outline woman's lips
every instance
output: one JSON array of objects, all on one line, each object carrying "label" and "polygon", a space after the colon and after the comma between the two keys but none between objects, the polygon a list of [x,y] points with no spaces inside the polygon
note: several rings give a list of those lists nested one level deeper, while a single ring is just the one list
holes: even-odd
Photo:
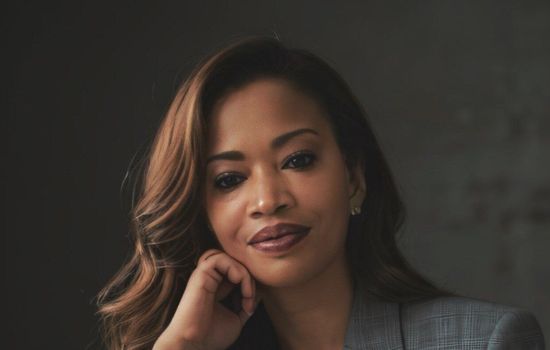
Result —
[{"label": "woman's lips", "polygon": [[272,240],[277,239],[286,235],[291,234],[302,232],[310,229],[310,227],[297,224],[293,223],[286,223],[282,222],[271,226],[266,226],[257,232],[252,238],[248,240],[248,244],[254,244],[268,240]]},{"label": "woman's lips", "polygon": [[277,238],[265,240],[257,243],[252,243],[251,246],[260,251],[268,253],[277,252],[283,252],[288,250],[292,247],[299,242],[309,233],[310,229],[309,228],[304,231],[286,234]]}]

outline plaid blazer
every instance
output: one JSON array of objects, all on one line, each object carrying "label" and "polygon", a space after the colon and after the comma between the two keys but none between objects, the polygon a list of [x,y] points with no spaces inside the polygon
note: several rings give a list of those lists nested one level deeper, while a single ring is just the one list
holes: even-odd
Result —
[{"label": "plaid blazer", "polygon": [[512,307],[466,297],[441,297],[418,302],[405,303],[401,304],[397,303],[368,300],[355,290],[352,311],[349,318],[344,349],[362,350],[367,349],[385,350],[394,349],[412,350],[421,349],[515,349],[519,350],[544,349],[544,338],[540,327],[535,317],[527,310]]}]

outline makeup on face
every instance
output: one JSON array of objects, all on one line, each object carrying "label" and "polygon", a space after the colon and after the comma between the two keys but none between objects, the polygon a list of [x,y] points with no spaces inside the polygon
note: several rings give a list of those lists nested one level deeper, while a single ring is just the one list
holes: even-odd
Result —
[{"label": "makeup on face", "polygon": [[256,279],[265,285],[280,286],[294,284],[321,273],[330,263],[340,263],[345,251],[345,241],[349,216],[349,193],[351,186],[345,163],[327,117],[321,107],[313,100],[280,80],[259,80],[230,94],[218,106],[210,118],[207,155],[208,162],[205,181],[205,209],[217,239],[227,253],[245,265]]},{"label": "makeup on face", "polygon": [[265,253],[278,253],[285,252],[299,242],[309,234],[311,227],[301,225],[292,223],[284,223],[282,222],[275,225],[266,226],[257,232],[248,242],[249,245],[258,250]]}]

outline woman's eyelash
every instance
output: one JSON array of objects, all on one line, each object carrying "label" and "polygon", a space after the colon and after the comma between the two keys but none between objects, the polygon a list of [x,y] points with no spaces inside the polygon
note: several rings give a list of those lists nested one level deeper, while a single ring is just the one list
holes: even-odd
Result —
[{"label": "woman's eyelash", "polygon": [[231,173],[224,173],[216,178],[215,183],[214,182],[215,187],[223,190],[228,189],[240,183],[240,181],[235,184],[231,185],[223,185],[224,182],[228,181],[228,179],[235,179],[236,177],[240,177],[235,174]]},{"label": "woman's eyelash", "polygon": [[288,157],[287,158],[284,163],[285,165],[296,159],[300,159],[304,160],[305,159],[309,159],[309,161],[305,163],[307,163],[307,164],[300,166],[296,166],[293,168],[305,168],[309,166],[316,160],[316,156],[313,153],[305,151],[299,151],[292,154]]},{"label": "woman's eyelash", "polygon": [[[307,168],[313,164],[317,160],[316,156],[312,152],[306,151],[299,151],[292,154],[286,158],[283,164],[283,169],[289,168],[290,169],[298,169],[298,170]],[[222,190],[226,190],[232,188],[244,180],[241,180],[235,183],[235,179],[244,177],[234,173],[222,173],[215,179],[214,186]],[[225,183],[230,181],[230,184]],[[287,166],[291,164],[294,166]],[[305,161],[306,164],[302,163]]]}]

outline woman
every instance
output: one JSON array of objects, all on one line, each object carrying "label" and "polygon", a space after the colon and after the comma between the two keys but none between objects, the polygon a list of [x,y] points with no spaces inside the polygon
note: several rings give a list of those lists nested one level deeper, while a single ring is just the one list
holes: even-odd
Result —
[{"label": "woman", "polygon": [[201,62],[182,85],[160,127],[147,160],[141,195],[133,211],[135,253],[99,296],[105,339],[110,349],[357,349],[498,348],[509,347],[531,349],[543,348],[543,338],[536,320],[528,311],[456,296],[433,285],[410,267],[397,249],[395,235],[404,220],[404,209],[391,174],[362,109],[342,78],[322,60],[306,51],[289,49],[272,38],[250,38],[229,46]]}]

